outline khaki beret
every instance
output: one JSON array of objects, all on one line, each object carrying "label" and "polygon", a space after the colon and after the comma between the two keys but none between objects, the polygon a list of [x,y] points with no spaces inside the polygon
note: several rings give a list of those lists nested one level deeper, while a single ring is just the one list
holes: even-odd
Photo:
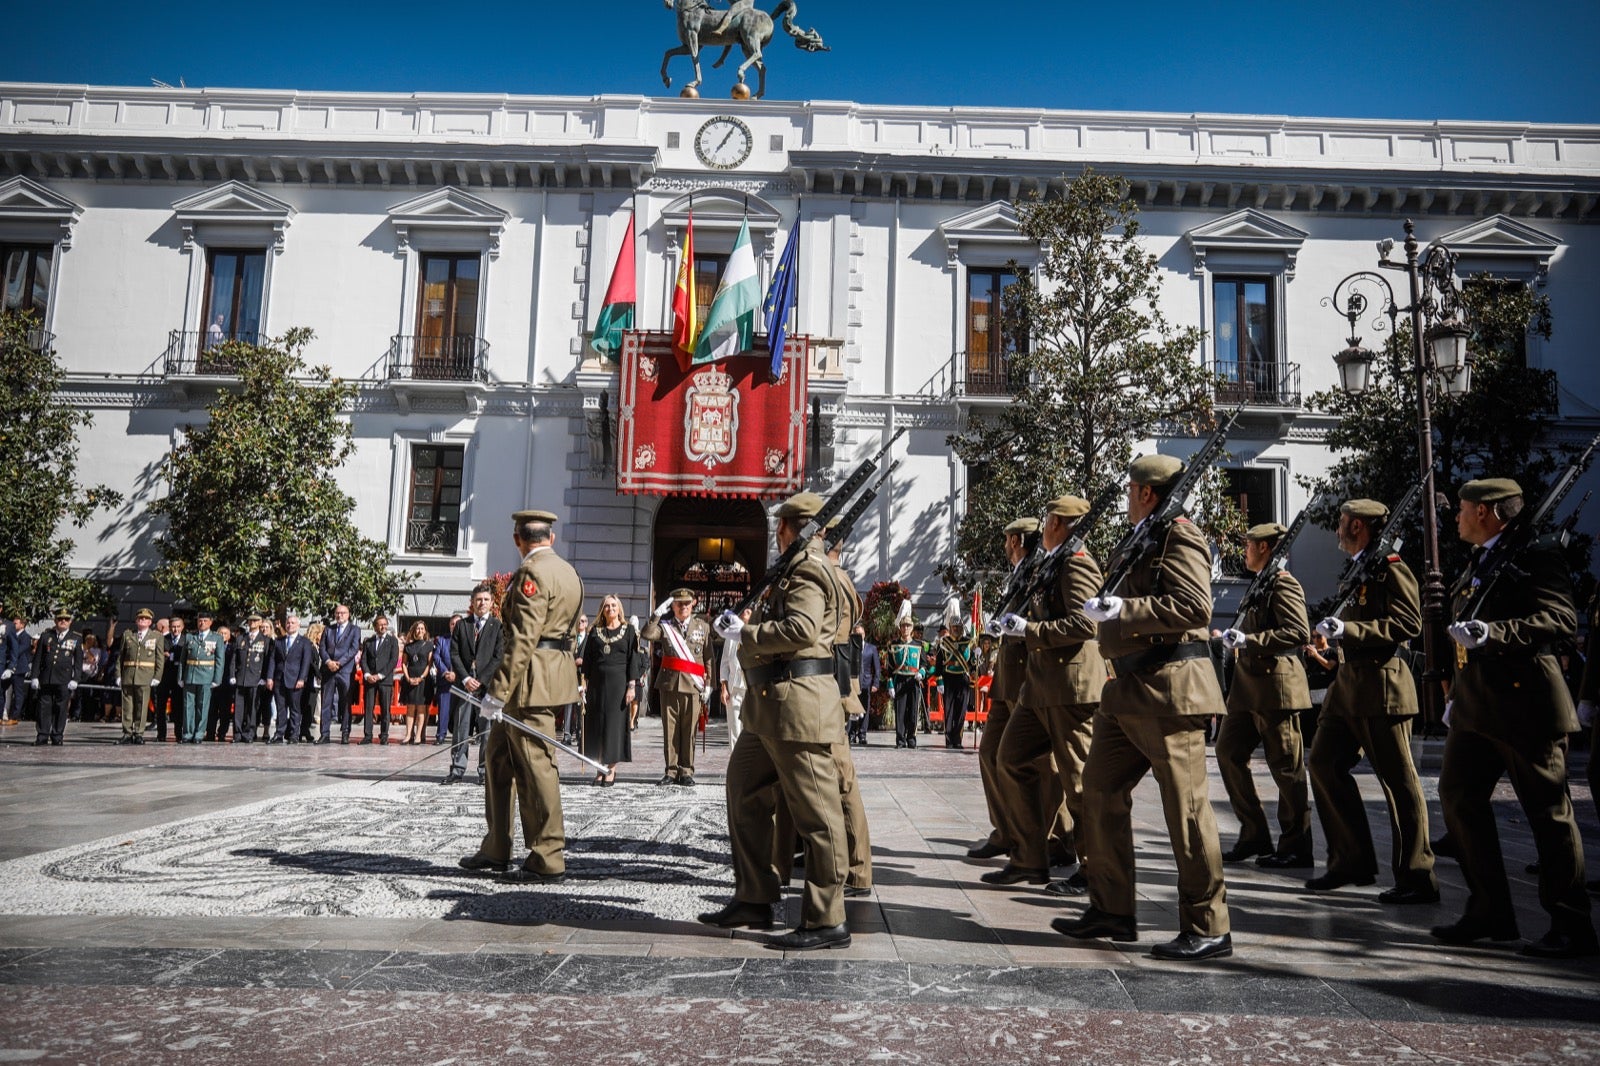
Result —
[{"label": "khaki beret", "polygon": [[519,525],[526,522],[554,523],[558,520],[556,514],[544,510],[530,509],[515,512],[512,516],[514,522]]},{"label": "khaki beret", "polygon": [[1027,535],[1037,532],[1040,524],[1037,518],[1029,517],[1022,517],[1011,522],[1004,527],[1003,532],[1009,534]]},{"label": "khaki beret", "polygon": [[792,496],[778,505],[773,512],[774,517],[783,518],[812,519],[823,509],[825,502],[821,496],[813,492],[803,491]]},{"label": "khaki beret", "polygon": [[1389,508],[1379,501],[1363,498],[1359,498],[1346,501],[1340,506],[1340,512],[1360,519],[1374,520],[1386,518],[1389,513]]},{"label": "khaki beret", "polygon": [[1050,501],[1046,507],[1047,514],[1067,519],[1077,519],[1088,513],[1090,505],[1087,500],[1067,493]]},{"label": "khaki beret", "polygon": [[695,592],[687,588],[679,588],[672,591],[670,595],[671,600],[675,602],[693,602],[696,598]]},{"label": "khaki beret", "polygon": [[1246,539],[1254,541],[1263,541],[1272,539],[1287,533],[1287,528],[1280,523],[1270,522],[1255,525],[1246,530],[1244,534]]},{"label": "khaki beret", "polygon": [[1157,454],[1136,458],[1130,465],[1128,471],[1129,480],[1135,484],[1158,488],[1164,488],[1174,481],[1184,469],[1183,463],[1175,457]]},{"label": "khaki beret", "polygon": [[153,619],[154,616],[152,611],[147,608],[141,608],[136,612],[135,617],[136,619]]},{"label": "khaki beret", "polygon": [[1523,491],[1518,483],[1508,478],[1491,478],[1470,481],[1462,485],[1458,494],[1462,501],[1480,504],[1491,504],[1523,495]]}]

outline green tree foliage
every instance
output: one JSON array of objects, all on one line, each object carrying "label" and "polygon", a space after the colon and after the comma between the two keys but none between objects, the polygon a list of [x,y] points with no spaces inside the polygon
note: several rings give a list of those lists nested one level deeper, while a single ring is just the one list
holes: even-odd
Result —
[{"label": "green tree foliage", "polygon": [[[957,533],[956,560],[939,571],[949,586],[966,591],[981,583],[993,591],[997,576],[1009,569],[1001,554],[1001,529],[1018,516],[1041,514],[1046,501],[1067,491],[1092,500],[1105,487],[1122,481],[1137,444],[1153,436],[1210,431],[1215,378],[1196,357],[1204,331],[1171,326],[1161,311],[1161,269],[1139,236],[1138,208],[1122,178],[1086,169],[1058,199],[1033,198],[1017,204],[1020,233],[1041,247],[1037,277],[1012,265],[1019,279],[1005,291],[1005,320],[1014,345],[1013,379],[1019,381],[1013,402],[979,418],[948,442],[970,471],[967,508]],[[1238,531],[1238,513],[1222,500],[1220,477],[1214,475],[1201,496],[1197,516],[1215,537]],[[1101,558],[1126,528],[1119,520],[1101,524],[1090,546]]]},{"label": "green tree foliage", "polygon": [[92,415],[61,401],[58,392],[65,373],[46,344],[37,317],[29,313],[0,315],[0,606],[36,620],[60,604],[83,616],[108,612],[111,603],[103,587],[91,578],[72,576],[67,565],[73,538],[57,536],[64,522],[81,529],[98,509],[118,506],[123,498],[103,485],[81,488],[76,483],[78,429],[92,422]]},{"label": "green tree foliage", "polygon": [[241,387],[224,393],[210,406],[208,423],[189,427],[185,442],[172,452],[165,467],[170,493],[152,507],[169,522],[157,545],[164,560],[155,573],[161,586],[198,606],[235,614],[251,608],[328,613],[336,603],[346,603],[357,619],[397,610],[418,575],[391,568],[386,544],[363,538],[349,518],[355,502],[338,488],[332,475],[354,451],[353,432],[341,413],[353,399],[354,387],[332,376],[326,366],[308,367],[302,353],[312,331],[294,328],[281,338],[258,345],[229,341],[207,353],[216,363],[236,369]]}]

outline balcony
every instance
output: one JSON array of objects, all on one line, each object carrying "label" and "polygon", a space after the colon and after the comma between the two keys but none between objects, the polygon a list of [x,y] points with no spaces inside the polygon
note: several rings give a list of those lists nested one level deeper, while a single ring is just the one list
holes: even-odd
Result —
[{"label": "balcony", "polygon": [[459,524],[455,522],[440,522],[417,520],[407,520],[405,550],[409,553],[455,555],[459,538]]},{"label": "balcony", "polygon": [[257,332],[241,331],[230,336],[204,331],[171,330],[169,334],[169,343],[164,356],[165,375],[169,377],[236,377],[239,370],[232,353],[222,348],[226,343],[232,341],[248,344],[258,344],[261,338]]},{"label": "balcony", "polygon": [[40,353],[48,353],[53,351],[56,338],[54,333],[43,329],[35,328],[26,331],[24,342],[30,350]]},{"label": "balcony", "polygon": [[392,381],[486,384],[488,380],[487,361],[488,341],[474,335],[438,336],[394,335],[387,357],[386,377]]},{"label": "balcony", "polygon": [[957,352],[918,390],[918,394],[933,400],[946,401],[963,397],[1004,399],[1014,396],[1027,380],[1026,374],[1017,367],[1009,354]]},{"label": "balcony", "polygon": [[1212,369],[1217,376],[1215,398],[1218,405],[1230,407],[1242,404],[1253,407],[1299,408],[1301,404],[1300,369],[1297,363],[1219,361],[1214,362]]}]

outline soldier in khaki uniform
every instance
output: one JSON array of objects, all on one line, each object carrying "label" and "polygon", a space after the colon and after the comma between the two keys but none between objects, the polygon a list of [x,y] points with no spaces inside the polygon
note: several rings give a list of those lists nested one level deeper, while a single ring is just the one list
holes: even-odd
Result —
[{"label": "soldier in khaki uniform", "polygon": [[122,633],[117,661],[122,693],[122,736],[118,743],[128,745],[143,744],[143,735],[153,686],[159,678],[164,662],[164,636],[152,628],[153,612],[142,607],[136,614],[136,629]]},{"label": "soldier in khaki uniform", "polygon": [[[1085,551],[1057,559],[1072,529],[1091,507],[1086,499],[1065,494],[1049,503],[1041,543],[1047,554],[1040,566],[1056,568],[1056,581],[1031,597],[1028,620],[1011,613],[999,618],[1003,642],[1023,642],[1027,652],[1025,676],[997,756],[1002,802],[1010,806],[1006,818],[1017,834],[1007,866],[981,876],[985,883],[1005,885],[1026,881],[1043,884],[1049,881],[1048,829],[1056,811],[1039,805],[1041,756],[1052,756],[1075,836],[1083,820],[1083,769],[1090,750],[1092,722],[1105,683],[1106,669],[1095,638],[1096,624],[1083,612],[1082,605],[1096,594],[1103,579],[1099,567]],[[1058,895],[1081,894],[1087,887],[1083,868],[1055,888]],[[1078,858],[1083,861],[1087,849],[1076,839]]]},{"label": "soldier in khaki uniform", "polygon": [[[1272,575],[1264,597],[1240,616],[1222,638],[1225,648],[1233,652],[1235,666],[1224,719],[1216,743],[1216,759],[1234,811],[1241,824],[1239,841],[1223,855],[1224,862],[1239,862],[1259,855],[1257,866],[1276,869],[1309,868],[1314,864],[1307,782],[1300,722],[1301,712],[1311,706],[1310,692],[1300,650],[1311,637],[1302,585],[1285,569]],[[1264,746],[1267,765],[1279,789],[1280,840],[1274,850],[1269,825],[1248,764],[1257,745]],[[1279,523],[1264,523],[1246,530],[1245,566],[1258,574],[1267,564],[1286,528]]]},{"label": "soldier in khaki uniform", "polygon": [[[1600,715],[1596,712],[1600,703],[1600,585],[1597,585],[1590,599],[1588,610],[1588,629],[1584,650],[1585,663],[1578,694],[1577,716],[1582,730],[1590,733],[1590,755],[1587,768],[1587,780],[1590,787],[1592,799],[1600,809],[1600,740]],[[1587,890],[1594,895],[1600,895],[1600,878],[1587,881]]]},{"label": "soldier in khaki uniform", "polygon": [[[1446,943],[1517,939],[1518,930],[1491,800],[1497,781],[1508,774],[1539,852],[1539,901],[1551,916],[1552,926],[1543,938],[1523,946],[1522,954],[1545,958],[1568,958],[1600,954],[1585,887],[1582,843],[1566,784],[1565,736],[1579,726],[1554,650],[1576,635],[1576,616],[1566,562],[1559,548],[1534,543],[1511,559],[1497,559],[1502,532],[1525,506],[1521,486],[1508,478],[1471,481],[1461,486],[1457,524],[1460,537],[1478,549],[1450,595],[1456,621],[1448,630],[1457,647],[1456,670],[1450,692],[1448,733],[1439,783],[1440,801],[1470,892],[1464,916],[1453,924],[1433,928],[1432,935]],[[1464,616],[1468,602],[1491,569],[1514,564],[1515,571],[1500,574],[1470,619]]]},{"label": "soldier in khaki uniform", "polygon": [[709,623],[703,618],[694,616],[695,594],[686,587],[672,592],[642,629],[640,638],[661,644],[662,656],[654,687],[660,696],[665,770],[659,785],[694,786],[695,739],[711,668],[711,633]]},{"label": "soldier in khaki uniform", "polygon": [[[1089,908],[1077,919],[1056,918],[1051,927],[1075,939],[1136,940],[1132,791],[1148,771],[1158,784],[1176,863],[1180,933],[1175,939],[1152,950],[1157,959],[1194,960],[1231,955],[1232,947],[1220,846],[1208,794],[1204,724],[1223,707],[1222,693],[1209,657],[1208,626],[1212,609],[1210,552],[1203,534],[1182,516],[1168,526],[1163,542],[1128,573],[1117,593],[1087,600],[1083,611],[1098,623],[1097,636],[1113,675],[1104,688],[1084,776],[1084,837],[1088,855]],[[1128,518],[1136,526],[1151,515],[1182,473],[1182,463],[1171,456],[1156,455],[1139,458],[1129,467]]]},{"label": "soldier in khaki uniform", "polygon": [[[774,868],[775,786],[780,790],[804,844],[806,877],[799,928],[768,942],[776,950],[805,950],[849,946],[850,936],[843,907],[848,847],[833,747],[844,743],[844,719],[834,673],[832,641],[846,628],[839,617],[846,612],[831,565],[815,540],[779,572],[747,621],[726,612],[715,623],[720,636],[734,641],[749,687],[741,710],[742,730],[729,759],[726,787],[735,880],[734,899],[720,910],[700,915],[701,922],[721,927],[770,928],[773,906],[780,898],[779,872]],[[803,491],[777,507],[777,549],[784,552],[825,504],[818,495]]]},{"label": "soldier in khaki uniform", "polygon": [[[1326,696],[1308,761],[1311,785],[1328,846],[1328,872],[1305,883],[1310,891],[1329,891],[1345,885],[1370,885],[1376,880],[1377,861],[1363,801],[1351,772],[1364,753],[1384,791],[1390,813],[1395,885],[1377,897],[1386,904],[1435,903],[1439,897],[1428,833],[1426,805],[1410,754],[1411,721],[1418,713],[1417,691],[1410,669],[1398,654],[1401,644],[1421,633],[1419,587],[1414,575],[1395,553],[1382,560],[1377,579],[1359,588],[1356,599],[1340,618],[1324,618],[1316,628],[1331,640],[1339,640],[1342,664]],[[1380,531],[1389,509],[1377,500],[1357,499],[1342,503],[1338,531],[1339,546],[1351,556],[1356,567]]]},{"label": "soldier in khaki uniform", "polygon": [[[573,567],[553,552],[555,515],[545,510],[516,511],[513,537],[523,560],[506,591],[501,610],[505,645],[497,670],[485,688],[484,710],[498,709],[547,736],[554,735],[557,711],[578,700],[577,677],[572,642],[583,600],[583,585]],[[564,835],[558,773],[553,748],[518,729],[496,721],[486,741],[486,804],[487,832],[476,854],[460,861],[469,869],[503,869],[509,861],[511,843],[510,790],[503,782],[513,780],[529,854],[521,866],[507,872],[508,880],[551,884],[565,877]]]}]

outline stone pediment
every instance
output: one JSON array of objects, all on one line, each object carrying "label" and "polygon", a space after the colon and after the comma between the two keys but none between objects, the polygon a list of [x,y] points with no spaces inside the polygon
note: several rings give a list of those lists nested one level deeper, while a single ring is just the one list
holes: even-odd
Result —
[{"label": "stone pediment", "polygon": [[397,233],[402,251],[410,246],[418,231],[475,233],[487,242],[487,250],[492,258],[498,255],[502,233],[511,216],[510,212],[454,186],[440,188],[391,207],[388,216]]},{"label": "stone pediment", "polygon": [[83,211],[82,206],[40,184],[19,175],[0,184],[0,225],[6,233],[22,238],[59,242],[63,249],[70,248],[72,228]]},{"label": "stone pediment", "polygon": [[1294,275],[1298,253],[1309,236],[1307,232],[1254,208],[1246,208],[1190,229],[1184,235],[1194,255],[1196,273],[1202,272],[1210,255],[1223,252],[1268,254],[1282,257],[1285,275],[1291,279]]},{"label": "stone pediment", "polygon": [[274,251],[282,252],[285,231],[296,212],[291,205],[239,181],[229,181],[183,198],[173,203],[174,214],[183,230],[185,251],[194,249],[197,227],[213,232],[222,240],[246,233],[268,235]]},{"label": "stone pediment", "polygon": [[692,207],[696,230],[737,230],[741,223],[747,222],[752,233],[770,233],[782,223],[782,214],[763,198],[734,190],[710,189],[678,197],[663,210],[661,218],[669,229],[680,229],[686,225]]},{"label": "stone pediment", "polygon": [[1013,202],[1001,200],[988,203],[948,218],[938,224],[938,230],[947,247],[948,261],[953,266],[959,258],[962,245],[996,247],[1036,247],[1034,243],[1020,232],[1018,216]]},{"label": "stone pediment", "polygon": [[1542,230],[1498,213],[1436,238],[1433,243],[1444,246],[1460,257],[1459,272],[1464,273],[1483,271],[1532,274],[1542,286],[1552,262],[1565,245],[1560,239]]}]

